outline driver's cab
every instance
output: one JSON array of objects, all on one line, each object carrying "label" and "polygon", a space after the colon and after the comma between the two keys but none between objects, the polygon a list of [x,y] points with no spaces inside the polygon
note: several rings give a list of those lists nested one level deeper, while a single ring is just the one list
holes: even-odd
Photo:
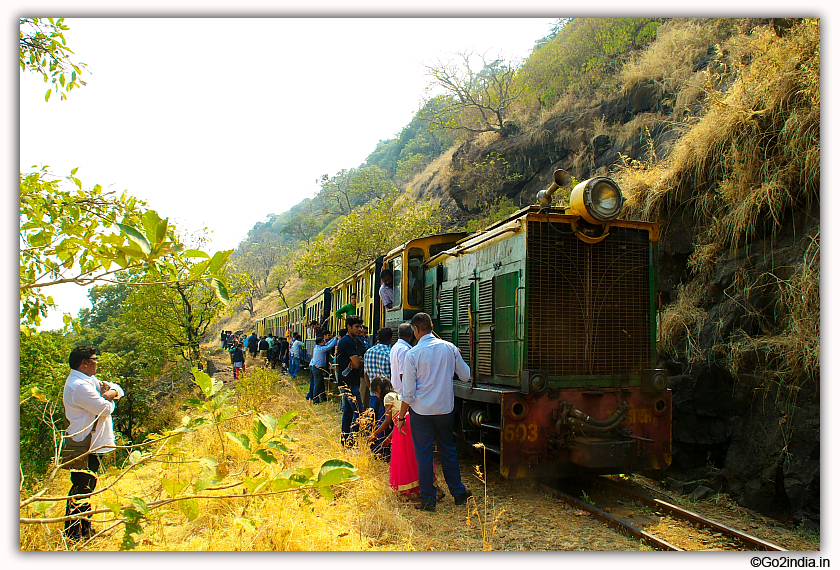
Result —
[{"label": "driver's cab", "polygon": [[[392,250],[385,256],[383,266],[391,271],[393,278],[394,303],[390,309],[386,308],[380,299],[383,318],[381,325],[395,329],[401,323],[408,321],[417,313],[423,311],[428,303],[425,298],[425,270],[424,265],[427,260],[441,252],[451,249],[457,241],[469,234],[458,232],[426,237],[410,241]],[[392,338],[396,341],[396,335]]]}]

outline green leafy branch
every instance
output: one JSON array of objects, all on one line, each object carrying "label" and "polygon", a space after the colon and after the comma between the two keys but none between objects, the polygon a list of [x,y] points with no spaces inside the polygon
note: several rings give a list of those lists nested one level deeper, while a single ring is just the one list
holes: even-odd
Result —
[{"label": "green leafy branch", "polygon": [[[99,282],[122,283],[133,286],[196,280],[205,280],[223,303],[230,301],[222,272],[233,250],[221,251],[212,255],[197,249],[184,249],[177,236],[177,229],[140,201],[124,193],[118,197],[96,185],[91,189],[84,189],[75,169],[63,181],[52,176],[45,165],[38,171],[20,175],[20,294],[22,331],[29,332],[29,325],[38,325],[49,309],[55,305],[54,300],[41,292],[42,288],[71,282],[83,286]],[[114,279],[117,273],[142,271],[155,276],[154,281]]]}]

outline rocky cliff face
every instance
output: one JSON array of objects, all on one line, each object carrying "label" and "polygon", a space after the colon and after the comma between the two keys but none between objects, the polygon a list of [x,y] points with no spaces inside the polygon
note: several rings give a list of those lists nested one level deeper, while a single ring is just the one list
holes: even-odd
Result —
[{"label": "rocky cliff face", "polygon": [[[677,286],[695,281],[701,293],[699,306],[708,316],[692,342],[684,341],[673,354],[664,355],[659,365],[670,370],[670,385],[674,392],[673,465],[663,476],[675,491],[701,495],[714,491],[727,492],[746,507],[779,518],[819,525],[819,388],[803,378],[795,390],[767,381],[766,374],[743,364],[738,375],[730,373],[726,354],[720,350],[721,342],[735,333],[751,335],[760,333],[764,315],[775,310],[772,278],[786,278],[786,271],[801,261],[813,229],[819,227],[819,207],[789,217],[781,230],[758,232],[748,244],[720,256],[711,275],[693,276],[686,265],[702,228],[696,227],[692,200],[678,200],[679,205],[660,220],[662,232],[659,262],[659,291],[664,307],[677,298]],[[548,185],[556,168],[565,168],[578,180],[605,174],[622,160],[621,155],[643,162],[652,150],[662,158],[682,133],[674,129],[667,95],[651,83],[640,83],[630,91],[570,114],[550,119],[537,129],[482,143],[478,139],[464,143],[453,153],[449,176],[433,176],[419,189],[421,194],[435,196],[466,215],[477,210],[482,201],[473,191],[478,182],[464,167],[499,157],[516,176],[496,176],[494,194],[508,197],[521,206],[534,202],[536,193]],[[705,350],[706,358],[697,362],[690,353],[695,349]],[[755,285],[738,293],[739,282]],[[697,71],[706,64],[700,60]]]}]

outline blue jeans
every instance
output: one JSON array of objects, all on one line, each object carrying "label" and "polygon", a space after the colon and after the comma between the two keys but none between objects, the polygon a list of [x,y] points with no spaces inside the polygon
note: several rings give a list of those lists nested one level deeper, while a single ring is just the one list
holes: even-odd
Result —
[{"label": "blue jeans", "polygon": [[359,429],[358,419],[360,414],[363,410],[363,405],[361,399],[359,385],[349,386],[345,384],[340,387],[342,393],[343,409],[341,442],[346,447],[351,447],[355,445],[355,438],[353,433],[358,433]]},{"label": "blue jeans", "polygon": [[453,430],[454,424],[454,411],[444,415],[421,415],[411,409],[411,427],[415,451],[417,460],[421,502],[425,504],[435,504],[437,495],[434,483],[434,470],[433,457],[435,440],[437,440],[439,456],[445,480],[451,493],[454,498],[467,492],[462,482],[457,451],[455,447]]},{"label": "blue jeans", "polygon": [[292,378],[296,378],[296,376],[300,369],[300,360],[298,357],[292,356],[290,365],[289,372]]}]

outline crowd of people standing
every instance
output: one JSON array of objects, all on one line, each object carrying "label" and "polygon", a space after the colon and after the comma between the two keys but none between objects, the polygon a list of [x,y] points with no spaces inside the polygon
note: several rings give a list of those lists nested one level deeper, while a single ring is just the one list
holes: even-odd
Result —
[{"label": "crowd of people standing", "polygon": [[[337,384],[340,396],[341,424],[341,444],[349,449],[367,445],[376,457],[390,463],[390,486],[407,497],[415,499],[420,510],[434,511],[438,500],[446,494],[435,484],[433,454],[436,446],[446,484],[457,505],[464,504],[472,494],[463,484],[454,439],[454,375],[464,381],[470,380],[470,370],[456,346],[434,335],[430,315],[418,312],[410,322],[398,326],[396,343],[391,346],[394,330],[383,327],[376,332],[376,344],[371,344],[367,328],[356,312],[356,294],[351,294],[349,303],[337,309],[335,314],[345,326],[335,335],[325,328],[325,322],[311,321],[308,325],[316,337],[312,353],[308,359],[300,334],[292,331],[275,338],[271,333],[259,338],[255,332],[245,338],[222,331],[223,347],[230,349],[235,378],[245,367],[245,349],[264,366],[278,368],[295,379],[307,360],[310,378],[306,399],[314,404],[326,403],[331,379]],[[392,274],[386,269],[381,274],[380,298],[388,309],[393,303]]]}]

